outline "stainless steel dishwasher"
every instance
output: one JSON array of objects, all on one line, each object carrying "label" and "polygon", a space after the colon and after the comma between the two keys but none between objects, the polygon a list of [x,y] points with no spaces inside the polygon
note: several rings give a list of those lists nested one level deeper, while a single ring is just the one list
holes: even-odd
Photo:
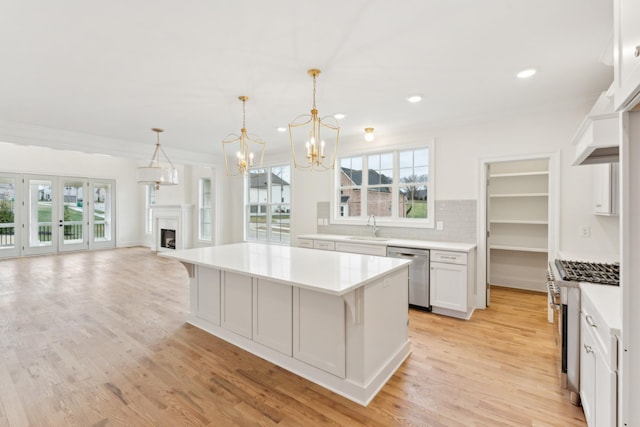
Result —
[{"label": "stainless steel dishwasher", "polygon": [[409,270],[409,306],[420,310],[431,311],[431,306],[429,296],[429,249],[420,249],[391,246],[387,248],[387,256],[397,258],[407,259],[412,261]]}]

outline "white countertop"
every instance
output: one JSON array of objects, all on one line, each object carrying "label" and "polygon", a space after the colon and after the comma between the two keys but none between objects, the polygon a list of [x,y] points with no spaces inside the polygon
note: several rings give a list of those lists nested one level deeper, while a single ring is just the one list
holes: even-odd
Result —
[{"label": "white countertop", "polygon": [[582,297],[587,296],[591,301],[598,312],[602,317],[611,330],[611,334],[619,336],[622,325],[622,294],[619,286],[613,286],[596,284],[580,283],[580,288],[582,292]]},{"label": "white countertop", "polygon": [[228,245],[160,252],[158,256],[176,259],[185,263],[215,268],[279,282],[334,295],[343,295],[357,288],[373,281],[393,271],[407,266],[411,261],[399,259],[365,255],[256,243],[238,243]]},{"label": "white countertop", "polygon": [[379,246],[392,246],[412,248],[442,250],[468,253],[476,248],[476,244],[438,241],[433,241],[389,238],[378,238],[378,240],[371,240],[365,236],[361,239],[357,238],[359,236],[351,236],[327,234],[307,234],[298,236],[298,238],[319,240],[338,241],[347,243],[376,245]]}]

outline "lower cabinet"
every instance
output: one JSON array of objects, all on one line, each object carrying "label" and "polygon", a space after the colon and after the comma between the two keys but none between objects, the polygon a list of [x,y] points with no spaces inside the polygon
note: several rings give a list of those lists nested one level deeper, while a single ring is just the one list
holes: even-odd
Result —
[{"label": "lower cabinet", "polygon": [[592,323],[587,320],[588,316],[582,311],[580,330],[581,345],[580,358],[580,395],[585,416],[589,427],[607,427],[616,425],[616,400],[617,374],[608,364],[602,347],[594,332]]},{"label": "lower cabinet", "polygon": [[221,271],[217,269],[198,269],[197,277],[194,285],[198,287],[195,293],[196,299],[190,303],[195,307],[195,315],[220,327],[220,313]]},{"label": "lower cabinet", "polygon": [[293,357],[304,362],[342,378],[346,378],[345,306],[343,298],[298,288],[293,288]]},{"label": "lower cabinet", "polygon": [[[224,271],[222,272],[223,278],[221,289],[221,326],[226,329],[250,339],[252,339],[252,298],[253,294],[252,289],[252,277]],[[201,271],[206,269],[200,268]]]},{"label": "lower cabinet", "polygon": [[253,290],[253,340],[275,350],[290,356],[292,355],[292,286],[274,282],[264,279],[255,279]]},{"label": "lower cabinet", "polygon": [[466,263],[467,259],[465,254],[440,251],[431,251],[430,274],[430,302],[432,306],[452,310],[466,312],[468,308],[468,269]]}]

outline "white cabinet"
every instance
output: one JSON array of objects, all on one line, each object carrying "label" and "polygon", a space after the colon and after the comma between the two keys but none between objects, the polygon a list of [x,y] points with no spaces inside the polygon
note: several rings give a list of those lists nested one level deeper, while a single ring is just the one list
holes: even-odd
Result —
[{"label": "white cabinet", "polygon": [[197,270],[197,275],[193,282],[197,287],[197,291],[191,294],[197,298],[190,302],[195,315],[207,321],[219,326],[220,324],[220,299],[221,285],[220,281],[221,273],[219,269],[206,269],[202,268]]},{"label": "white cabinet", "polygon": [[617,215],[618,211],[618,163],[605,163],[603,164],[592,165],[593,171],[593,181],[594,199],[593,203],[594,213],[598,215]]},{"label": "white cabinet", "polygon": [[447,315],[460,318],[469,319],[473,311],[473,289],[475,269],[475,252],[468,253],[430,250],[430,302],[434,313]]},{"label": "white cabinet", "polygon": [[[606,295],[596,295],[593,301],[589,292],[584,290],[584,284],[582,288],[580,331],[580,395],[585,416],[589,427],[607,427],[617,425],[617,338],[612,331],[612,327],[596,307],[606,305],[606,310],[618,312],[616,308],[612,309]],[[610,289],[598,289],[604,293]],[[619,288],[612,291],[618,292]]]},{"label": "white cabinet", "polygon": [[342,378],[346,377],[345,317],[345,304],[343,298],[299,288],[293,288],[293,357],[304,362]]},{"label": "white cabinet", "polygon": [[636,0],[614,0],[614,81],[615,89],[614,94],[616,111],[630,110],[638,101],[637,96],[640,90],[640,24],[640,3]]},{"label": "white cabinet", "polygon": [[253,289],[253,340],[273,349],[290,356],[292,355],[292,286],[274,282],[264,279],[256,279]]},{"label": "white cabinet", "polygon": [[223,273],[224,277],[221,289],[221,326],[226,329],[250,339],[252,338],[252,278],[249,276],[242,275],[225,271]]}]

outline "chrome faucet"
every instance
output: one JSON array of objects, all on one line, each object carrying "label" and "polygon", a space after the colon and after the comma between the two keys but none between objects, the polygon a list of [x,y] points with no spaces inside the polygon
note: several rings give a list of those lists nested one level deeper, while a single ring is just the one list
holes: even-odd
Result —
[{"label": "chrome faucet", "polygon": [[373,237],[376,237],[376,234],[378,229],[377,227],[375,215],[369,215],[367,223],[368,228],[370,225],[370,221],[373,217],[373,222],[372,233]]}]

